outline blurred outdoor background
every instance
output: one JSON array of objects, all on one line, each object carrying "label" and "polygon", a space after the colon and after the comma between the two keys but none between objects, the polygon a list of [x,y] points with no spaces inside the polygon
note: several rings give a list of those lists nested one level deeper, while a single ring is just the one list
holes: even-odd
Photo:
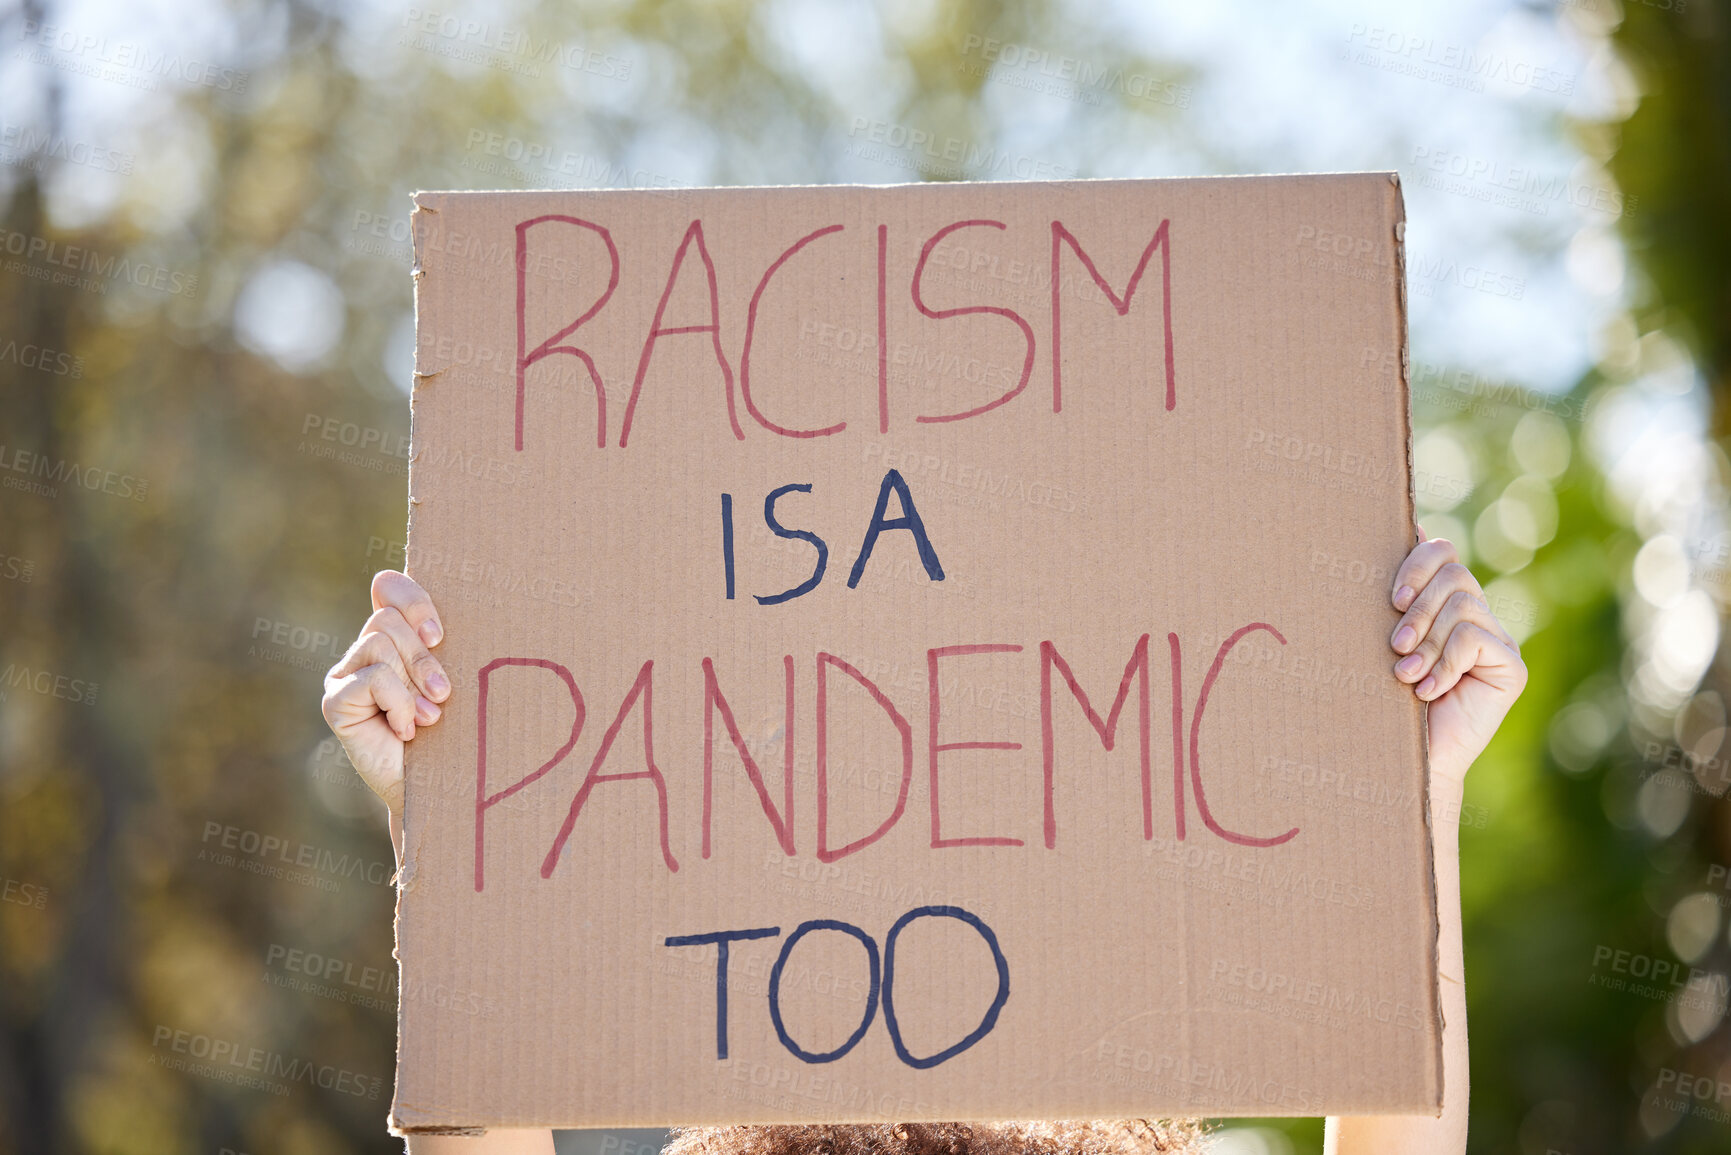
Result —
[{"label": "blurred outdoor background", "polygon": [[[368,0],[0,0],[0,1151],[278,1154],[401,1150],[384,1132],[395,1053],[389,850],[380,808],[349,770],[319,717],[321,676],[367,616],[367,576],[402,563],[412,326],[408,194],[418,188],[645,187],[1398,169],[1407,196],[1413,390],[1423,526],[1460,543],[1532,667],[1526,696],[1470,779],[1461,833],[1472,1057],[1472,1151],[1529,1155],[1731,1151],[1731,785],[1725,617],[1731,586],[1725,439],[1731,436],[1731,3],[1702,0],[1430,3],[866,0],[613,0],[542,7]],[[176,1030],[346,1072],[340,1085],[274,1093],[170,1069]],[[1320,1151],[1321,1121],[1236,1121],[1218,1143],[1234,1155]],[[639,1155],[640,1133],[564,1137],[565,1150]],[[273,875],[264,866],[305,847],[349,866]],[[288,952],[338,961],[342,978],[308,986]]]}]

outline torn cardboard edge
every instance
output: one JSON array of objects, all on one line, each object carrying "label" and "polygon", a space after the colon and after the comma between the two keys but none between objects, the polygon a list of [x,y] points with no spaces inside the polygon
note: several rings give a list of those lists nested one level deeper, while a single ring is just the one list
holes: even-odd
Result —
[{"label": "torn cardboard edge", "polygon": [[[1404,194],[1398,171],[1387,175],[1397,193],[1393,243],[1396,266],[1395,283],[1400,351],[1400,388],[1403,399],[1407,463],[1406,500],[1408,519],[1414,527],[1415,545],[1419,539],[1413,469],[1414,423],[1410,382],[1410,341],[1405,242],[1406,220]],[[1430,890],[1432,921],[1430,984],[1435,1014],[1439,1100],[1434,1117],[1440,1118],[1447,1099],[1446,1068],[1441,1053],[1446,1020],[1440,986],[1440,897],[1435,865],[1436,824],[1432,811],[1431,780],[1428,743],[1428,707],[1421,714],[1421,737],[1424,773],[1421,780],[1426,833],[1431,845],[1427,875]],[[1456,922],[1460,920],[1460,913],[1455,911]]]}]

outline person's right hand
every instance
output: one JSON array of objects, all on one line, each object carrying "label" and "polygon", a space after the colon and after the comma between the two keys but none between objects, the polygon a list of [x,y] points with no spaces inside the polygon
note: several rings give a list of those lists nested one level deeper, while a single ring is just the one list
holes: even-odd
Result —
[{"label": "person's right hand", "polygon": [[370,588],[374,611],[345,655],[327,672],[321,712],[362,779],[385,803],[391,814],[393,835],[400,827],[403,796],[404,743],[414,738],[417,726],[432,725],[442,714],[439,704],[449,698],[452,686],[441,665],[428,650],[442,640],[443,628],[429,594],[417,583],[402,573],[387,570],[375,574]]}]

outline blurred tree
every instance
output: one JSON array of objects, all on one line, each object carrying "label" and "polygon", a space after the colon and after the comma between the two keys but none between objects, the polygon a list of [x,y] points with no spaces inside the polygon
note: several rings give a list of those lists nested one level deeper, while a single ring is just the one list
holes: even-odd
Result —
[{"label": "blurred tree", "polygon": [[[1649,573],[1680,555],[1692,567],[1695,586],[1711,593],[1720,615],[1719,647],[1698,688],[1667,712],[1642,701],[1640,669],[1630,680],[1630,756],[1639,756],[1638,770],[1613,769],[1627,780],[1642,780],[1636,801],[1654,809],[1669,777],[1686,801],[1666,821],[1645,823],[1656,838],[1644,892],[1651,954],[1676,956],[1697,978],[1667,1005],[1663,1023],[1645,1021],[1624,1061],[1623,1082],[1641,1097],[1633,1134],[1655,1137],[1658,1149],[1693,1152],[1721,1151],[1731,1142],[1727,1100],[1717,1092],[1731,1081],[1731,1027],[1725,1020],[1731,957],[1723,911],[1731,902],[1723,865],[1731,862],[1731,798],[1727,797],[1726,699],[1731,692],[1731,654],[1723,624],[1726,603],[1724,489],[1730,481],[1722,441],[1731,430],[1731,5],[1717,0],[1701,4],[1627,4],[1614,41],[1644,93],[1639,106],[1623,126],[1611,169],[1637,208],[1623,217],[1623,236],[1641,272],[1633,312],[1642,337],[1634,354],[1637,372],[1659,376],[1668,368],[1661,355],[1673,340],[1686,349],[1706,386],[1708,427],[1715,440],[1708,469],[1715,516],[1683,530],[1653,510],[1635,510],[1635,527],[1646,540],[1634,564],[1633,592],[1624,594],[1624,634],[1636,640],[1655,634],[1654,610],[1671,608]],[[1707,1110],[1680,1085],[1690,1076],[1711,1080],[1716,1092]]]},{"label": "blurred tree", "polygon": [[1642,330],[1677,329],[1691,347],[1712,394],[1716,434],[1731,433],[1731,185],[1731,8],[1722,0],[1701,3],[1627,4],[1614,42],[1642,88],[1641,104],[1623,125],[1611,168],[1624,192],[1635,199],[1637,210],[1625,216],[1623,234],[1632,254],[1652,284],[1636,311]]},{"label": "blurred tree", "polygon": [[[1728,659],[1721,648],[1696,691],[1675,691],[1676,628],[1692,605],[1724,605],[1724,455],[1715,447],[1680,466],[1684,491],[1635,500],[1596,468],[1591,451],[1612,426],[1639,420],[1689,384],[1669,380],[1680,342],[1708,384],[1709,430],[1723,437],[1731,416],[1731,6],[1721,2],[1600,3],[1579,5],[1590,20],[1614,24],[1613,45],[1640,87],[1639,105],[1623,124],[1577,124],[1589,152],[1604,155],[1624,198],[1618,224],[1633,262],[1630,312],[1601,336],[1599,362],[1571,396],[1590,415],[1575,432],[1575,463],[1559,482],[1560,532],[1519,577],[1551,618],[1527,654],[1533,677],[1525,700],[1474,774],[1468,790],[1494,822],[1463,834],[1473,1071],[1474,1152],[1720,1152],[1731,1148],[1731,1123],[1716,1092],[1731,1076],[1731,1031],[1724,1022],[1731,953],[1722,930],[1731,892],[1709,867],[1731,861],[1731,817],[1724,747]],[[1508,474],[1519,472],[1519,444],[1512,444]],[[1708,1079],[1705,1101],[1689,1081]],[[1491,445],[1509,441],[1484,428]]]}]

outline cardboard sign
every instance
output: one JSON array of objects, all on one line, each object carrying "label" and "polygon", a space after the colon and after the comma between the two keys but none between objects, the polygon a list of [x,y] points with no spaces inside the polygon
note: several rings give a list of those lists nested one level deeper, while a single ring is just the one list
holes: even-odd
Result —
[{"label": "cardboard sign", "polygon": [[418,325],[407,568],[439,605],[456,693],[408,751],[399,1063],[393,1122],[402,1129],[1436,1111],[1441,1091],[1433,890],[1421,706],[1391,675],[1389,578],[1412,542],[1399,187],[1392,173],[1317,177],[718,190],[419,194],[414,215]]}]

